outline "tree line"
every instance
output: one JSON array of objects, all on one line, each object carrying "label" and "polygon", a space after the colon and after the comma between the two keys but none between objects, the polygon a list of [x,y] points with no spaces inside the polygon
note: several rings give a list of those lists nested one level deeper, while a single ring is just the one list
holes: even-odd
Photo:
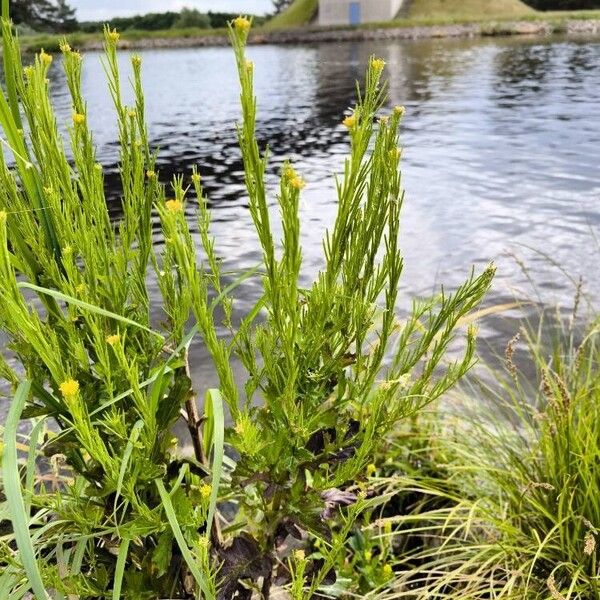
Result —
[{"label": "tree line", "polygon": [[[92,32],[101,31],[106,21],[85,21],[79,22],[76,17],[76,10],[65,0],[10,0],[11,17],[16,25],[25,25],[37,31],[43,31],[65,33],[76,31]],[[180,12],[171,11],[143,14],[126,17],[115,17],[107,21],[110,26],[121,31],[130,30],[152,31],[179,28],[221,28],[226,27],[228,22],[239,15],[233,13],[209,11],[205,13],[193,8],[183,8]],[[255,23],[259,25],[268,17],[255,17]]]},{"label": "tree line", "polygon": [[[213,29],[226,27],[228,22],[237,17],[237,13],[215,12],[202,13],[196,9],[184,8],[180,12],[170,11],[159,13],[149,13],[125,17],[115,17],[107,21],[91,22],[80,22],[80,30],[86,32],[94,32],[101,31],[106,22],[110,27],[122,31],[130,30],[153,31],[184,28],[192,28]],[[267,19],[264,17],[255,17],[255,22],[259,25]]]},{"label": "tree line", "polygon": [[39,31],[70,32],[78,29],[78,24],[74,10],[67,2],[67,0],[10,0],[10,14],[13,21],[17,24],[23,24]]}]

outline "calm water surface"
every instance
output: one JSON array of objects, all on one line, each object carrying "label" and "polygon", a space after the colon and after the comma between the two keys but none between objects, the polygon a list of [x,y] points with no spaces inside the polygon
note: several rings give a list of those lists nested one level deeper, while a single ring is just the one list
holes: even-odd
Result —
[{"label": "calm water surface", "polygon": [[[307,180],[302,208],[305,278],[312,276],[322,263],[321,237],[334,218],[336,203],[332,173],[339,172],[348,148],[348,134],[340,123],[344,110],[353,103],[355,80],[363,75],[370,53],[384,57],[390,82],[390,105],[405,104],[408,112],[403,126],[405,203],[402,230],[405,271],[402,283],[402,311],[414,296],[430,293],[443,282],[450,290],[466,276],[473,264],[479,270],[493,259],[499,270],[488,306],[530,297],[544,303],[571,302],[575,284],[551,263],[559,264],[572,278],[584,277],[591,302],[600,296],[597,268],[600,252],[596,240],[600,223],[600,40],[535,39],[492,39],[488,40],[437,40],[252,47],[248,52],[256,65],[256,90],[259,102],[259,136],[273,154],[268,175],[272,188],[281,162],[289,157]],[[150,137],[161,150],[159,164],[163,180],[198,163],[212,205],[216,242],[229,270],[254,265],[260,258],[247,207],[234,124],[239,115],[238,91],[232,55],[228,48],[142,51]],[[86,55],[83,86],[102,164],[107,167],[112,209],[118,214],[116,127],[99,55]],[[534,307],[486,319],[481,329],[484,344],[498,352],[518,328],[518,319]],[[61,123],[69,123],[71,111],[59,63],[52,66],[52,90]],[[256,282],[243,287],[237,309],[242,314],[256,296]],[[196,376],[206,385],[214,384],[200,348]],[[127,53],[123,53],[123,69],[128,70]],[[526,264],[527,275],[518,264]]]}]

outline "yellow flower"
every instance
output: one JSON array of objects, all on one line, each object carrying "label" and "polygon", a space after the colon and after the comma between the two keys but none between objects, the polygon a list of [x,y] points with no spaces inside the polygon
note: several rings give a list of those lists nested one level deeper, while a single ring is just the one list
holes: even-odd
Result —
[{"label": "yellow flower", "polygon": [[132,65],[135,67],[140,67],[142,63],[142,58],[138,55],[133,55],[131,59]]},{"label": "yellow flower", "polygon": [[173,213],[177,212],[181,212],[183,208],[183,206],[182,202],[176,199],[172,199],[167,201],[166,202],[165,204],[168,211]]},{"label": "yellow flower", "polygon": [[388,579],[392,576],[393,572],[392,566],[391,565],[386,563],[383,567],[382,570],[383,576],[387,579]]},{"label": "yellow flower", "polygon": [[107,36],[110,42],[111,42],[116,44],[119,40],[120,38],[120,34],[118,33],[116,29],[114,30],[109,30]]},{"label": "yellow flower", "polygon": [[115,346],[120,340],[120,335],[118,334],[114,334],[107,336],[106,341],[110,346]]},{"label": "yellow flower", "polygon": [[148,179],[152,179],[155,178],[156,174],[154,170],[147,170],[146,172],[146,176]]},{"label": "yellow flower", "polygon": [[306,184],[303,178],[299,176],[295,176],[290,182],[290,185],[295,189],[300,190],[304,188]]},{"label": "yellow flower", "polygon": [[47,53],[43,50],[42,49],[39,55],[40,61],[44,64],[48,66],[52,63],[53,57],[49,54]]},{"label": "yellow flower", "polygon": [[398,147],[391,150],[390,151],[390,156],[393,158],[400,158],[402,153],[402,152],[401,148],[398,148]]},{"label": "yellow flower", "polygon": [[283,178],[290,180],[291,180],[298,176],[295,170],[290,164],[286,164],[283,169],[282,174]]},{"label": "yellow flower", "polygon": [[353,114],[348,116],[343,120],[343,124],[349,129],[353,129],[355,126],[357,121],[356,116],[357,115]]},{"label": "yellow flower", "polygon": [[372,558],[372,554],[371,551],[365,551],[364,554],[364,558],[366,562],[370,562]]},{"label": "yellow flower", "polygon": [[59,387],[60,391],[64,397],[68,399],[76,396],[79,392],[79,384],[76,380],[72,379],[68,379],[61,383]]},{"label": "yellow flower", "polygon": [[402,116],[404,115],[406,110],[404,106],[398,105],[396,106],[395,106],[393,110],[394,114],[398,116]]},{"label": "yellow flower", "polygon": [[193,173],[191,179],[192,177],[192,182],[197,185],[198,184],[201,182],[201,178],[200,174],[196,173]]},{"label": "yellow flower", "polygon": [[371,66],[375,71],[379,73],[380,72],[384,69],[386,63],[383,59],[375,57],[374,56],[371,60]]},{"label": "yellow flower", "polygon": [[62,53],[68,53],[72,50],[70,45],[65,41],[66,42],[61,43],[59,47]]},{"label": "yellow flower", "polygon": [[374,475],[377,469],[376,465],[375,465],[371,463],[371,464],[368,465],[366,470],[367,472],[367,476],[369,476],[369,477]]},{"label": "yellow flower", "polygon": [[135,118],[136,114],[136,113],[135,109],[129,109],[127,115],[131,118]]},{"label": "yellow flower", "polygon": [[72,116],[72,119],[75,125],[83,125],[85,122],[85,115],[80,113],[79,113],[74,112]]},{"label": "yellow flower", "polygon": [[198,540],[199,546],[204,549],[208,548],[210,544],[210,542],[209,538],[205,535],[201,535]]},{"label": "yellow flower", "polygon": [[80,295],[84,293],[86,288],[85,283],[84,285],[83,283],[76,286],[75,291],[78,295]]},{"label": "yellow flower", "polygon": [[212,485],[203,483],[200,487],[199,491],[201,496],[203,499],[207,499],[211,496],[212,490]]},{"label": "yellow flower", "polygon": [[296,560],[296,561],[300,562],[305,560],[305,554],[304,550],[300,549],[298,549],[294,551],[294,557]]},{"label": "yellow flower", "polygon": [[245,67],[246,65],[246,69],[248,72],[252,72],[254,68],[254,64],[252,61],[248,60],[246,60]]},{"label": "yellow flower", "polygon": [[25,67],[24,68],[24,73],[27,79],[30,80],[33,76],[35,72],[34,68],[30,65],[29,65]]},{"label": "yellow flower", "polygon": [[245,33],[249,31],[251,24],[247,18],[242,16],[238,16],[237,18],[233,20],[233,25],[236,30]]}]

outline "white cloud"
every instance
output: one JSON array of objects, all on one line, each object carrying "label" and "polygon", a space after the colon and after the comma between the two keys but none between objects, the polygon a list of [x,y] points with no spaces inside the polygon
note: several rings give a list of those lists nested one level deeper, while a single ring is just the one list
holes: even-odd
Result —
[{"label": "white cloud", "polygon": [[104,0],[100,2],[96,0],[70,0],[70,5],[77,9],[77,16],[79,20],[101,20],[116,16],[127,16],[152,12],[163,12],[171,10],[177,11],[184,7],[196,8],[202,11],[245,12],[255,14],[264,14],[272,9],[272,0]]}]

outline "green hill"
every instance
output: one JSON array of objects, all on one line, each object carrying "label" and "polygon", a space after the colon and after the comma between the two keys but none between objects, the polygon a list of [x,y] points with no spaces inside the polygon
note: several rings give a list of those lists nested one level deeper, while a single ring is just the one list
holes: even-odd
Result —
[{"label": "green hill", "polygon": [[[415,21],[451,22],[456,21],[473,21],[500,18],[506,19],[523,17],[538,13],[520,0],[406,0],[406,6],[400,11],[399,19],[406,22]],[[265,30],[291,28],[309,24],[317,14],[319,0],[294,0],[290,6],[280,14],[274,17],[263,26]]]},{"label": "green hill", "polygon": [[409,3],[402,15],[410,19],[459,20],[475,20],[500,17],[508,18],[513,17],[517,18],[533,14],[537,12],[519,0],[408,0]]},{"label": "green hill", "polygon": [[269,22],[265,24],[264,29],[273,29],[286,28],[300,26],[310,23],[317,13],[318,7],[318,0],[294,0],[290,6],[280,14],[272,18]]}]

